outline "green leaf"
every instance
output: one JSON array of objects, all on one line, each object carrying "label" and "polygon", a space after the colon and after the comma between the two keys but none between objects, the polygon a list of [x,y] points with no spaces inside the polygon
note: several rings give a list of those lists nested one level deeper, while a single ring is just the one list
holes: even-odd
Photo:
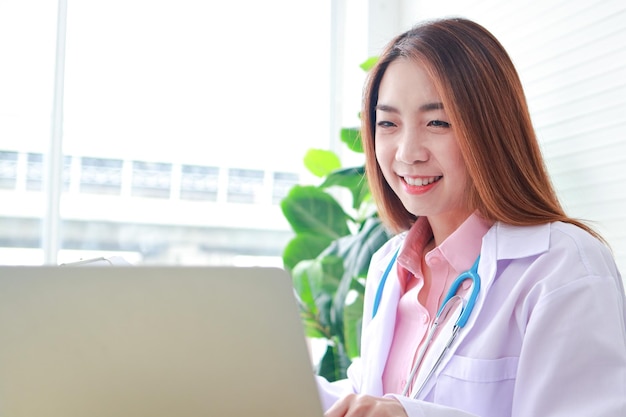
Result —
[{"label": "green leaf", "polygon": [[352,359],[360,355],[360,344],[362,321],[364,294],[365,286],[357,279],[353,279],[348,296],[344,308],[344,343],[348,357]]},{"label": "green leaf", "polygon": [[316,290],[322,293],[332,293],[336,292],[341,282],[342,277],[344,273],[344,262],[342,258],[335,256],[329,255],[327,256],[319,257],[317,261],[318,261],[321,267],[322,274],[316,278],[320,278],[316,283]]},{"label": "green leaf", "polygon": [[291,271],[299,262],[316,258],[323,250],[327,248],[332,241],[332,238],[324,235],[303,232],[295,235],[287,244],[283,251],[282,257],[284,266],[286,269]]},{"label": "green leaf", "polygon": [[330,382],[346,378],[347,374],[347,369],[351,362],[347,356],[341,344],[337,345],[329,345],[320,363],[318,374],[324,377]]},{"label": "green leaf", "polygon": [[325,176],[329,173],[341,167],[341,163],[339,158],[333,151],[318,149],[310,149],[306,154],[304,158],[304,165],[312,174],[320,178]]},{"label": "green leaf", "polygon": [[359,208],[365,199],[370,193],[368,184],[365,175],[365,167],[354,167],[352,168],[346,168],[339,170],[337,170],[328,175],[324,182],[320,186],[320,188],[327,188],[333,186],[340,186],[349,189],[352,195],[352,206],[355,210]]},{"label": "green leaf", "polygon": [[313,260],[306,260],[298,263],[292,270],[292,278],[294,289],[299,298],[300,308],[308,312],[313,316],[317,316],[318,312],[317,306],[315,302],[315,296],[311,283],[316,280],[315,275],[321,275],[322,273],[320,263]]},{"label": "green leaf", "polygon": [[315,262],[319,264],[319,269],[322,273],[311,274],[311,290],[318,312],[318,319],[323,326],[329,329],[331,335],[335,334],[336,332],[332,308],[334,301],[333,295],[337,292],[342,280],[342,277],[344,272],[342,259],[332,255],[330,256],[318,257]]},{"label": "green leaf", "polygon": [[371,217],[366,220],[358,233],[342,237],[333,241],[330,246],[319,255],[324,256],[332,255],[341,257],[344,261],[345,275],[351,278],[363,276],[367,274],[371,257],[391,236],[378,217]]},{"label": "green leaf", "polygon": [[318,187],[310,186],[301,186],[297,185],[292,188],[288,194],[281,202],[281,210],[293,229],[298,234],[304,233],[317,234],[334,239],[344,236],[350,233],[348,222],[350,218],[345,212],[339,203],[330,195]]},{"label": "green leaf", "polygon": [[327,338],[332,337],[333,320],[331,311],[333,300],[333,296],[341,282],[344,270],[342,259],[331,255],[312,260],[300,261],[293,269],[292,276],[294,289],[298,297],[300,309],[305,320],[305,328],[308,336],[319,337],[320,333]]},{"label": "green leaf", "polygon": [[372,69],[374,65],[378,62],[379,58],[380,57],[374,56],[367,59],[367,60],[360,64],[360,68],[367,72],[368,71]]},{"label": "green leaf", "polygon": [[[348,332],[351,338],[350,342],[345,341],[346,331],[346,326],[355,326],[355,317],[348,318],[350,322],[346,324],[346,301],[350,290],[356,288],[355,279],[366,276],[373,253],[381,247],[390,237],[379,218],[372,217],[367,219],[361,228],[356,234],[348,235],[333,241],[329,247],[320,254],[318,258],[339,258],[343,260],[343,273],[341,281],[332,295],[332,304],[326,308],[330,309],[330,315],[327,322],[330,327],[330,331],[338,344],[345,344],[344,349],[347,353],[349,344],[349,355],[355,355],[359,350],[359,339],[354,339],[353,332],[357,332],[358,328],[352,328]],[[350,314],[357,314],[353,310]],[[318,302],[318,308],[322,308]]]},{"label": "green leaf", "polygon": [[322,337],[328,339],[332,337],[330,331],[326,314],[320,315],[319,303],[322,308],[327,310],[329,297],[322,293],[320,298],[320,291],[316,282],[322,279],[323,272],[320,262],[315,260],[307,260],[299,263],[293,268],[292,276],[294,289],[296,293],[306,337]]},{"label": "green leaf", "polygon": [[335,352],[333,346],[328,345],[326,351],[323,356],[318,366],[317,374],[325,378],[331,382],[341,379],[337,377],[335,362]]},{"label": "green leaf", "polygon": [[364,153],[363,148],[361,136],[359,128],[342,128],[340,134],[341,141],[347,145],[352,151],[359,153]]},{"label": "green leaf", "polygon": [[331,336],[328,330],[324,328],[320,327],[320,323],[314,318],[311,318],[310,314],[305,313],[301,313],[301,320],[303,324],[305,336],[308,338],[318,338],[327,339]]}]

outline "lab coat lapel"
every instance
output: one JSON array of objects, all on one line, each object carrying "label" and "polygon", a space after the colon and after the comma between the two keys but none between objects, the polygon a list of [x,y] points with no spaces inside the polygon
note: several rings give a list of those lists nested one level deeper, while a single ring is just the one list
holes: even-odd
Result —
[{"label": "lab coat lapel", "polygon": [[[360,392],[379,396],[383,395],[382,376],[393,338],[396,316],[397,306],[400,296],[400,287],[397,274],[397,267],[394,266],[389,273],[385,283],[377,313],[364,331],[362,350],[362,359],[364,360],[362,384]],[[390,251],[392,253],[380,260],[381,274],[392,259],[395,251]]]}]

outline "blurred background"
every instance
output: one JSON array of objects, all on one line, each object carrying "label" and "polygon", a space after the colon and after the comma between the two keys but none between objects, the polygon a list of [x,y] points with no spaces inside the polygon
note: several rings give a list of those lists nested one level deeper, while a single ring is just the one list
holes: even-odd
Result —
[{"label": "blurred background", "polygon": [[242,0],[236,1],[166,0],[0,0],[0,265],[58,264],[103,256],[120,256],[134,264],[210,265],[282,265],[281,252],[293,234],[278,205],[293,184],[315,183],[304,168],[302,158],[310,147],[336,151],[346,166],[363,163],[358,157],[345,151],[339,140],[340,127],[357,127],[364,73],[358,66],[369,57],[375,56],[390,38],[423,19],[455,15],[474,19],[492,31],[507,48],[520,73],[548,167],[568,214],[590,221],[608,240],[622,270],[626,270],[626,5],[622,0],[546,0],[534,1],[462,0],[418,1],[384,0]]}]

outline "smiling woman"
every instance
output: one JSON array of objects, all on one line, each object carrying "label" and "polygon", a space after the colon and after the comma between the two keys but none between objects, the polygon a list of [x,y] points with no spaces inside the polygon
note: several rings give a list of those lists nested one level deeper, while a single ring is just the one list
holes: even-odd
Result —
[{"label": "smiling woman", "polygon": [[[602,237],[587,224],[565,213],[549,178],[515,66],[501,43],[483,26],[462,16],[424,21],[390,39],[368,76],[364,89],[362,135],[368,181],[382,221],[396,233],[372,257],[365,285],[360,360],[352,362],[344,380],[330,382],[318,377],[319,389],[329,417],[360,415],[502,417],[523,415],[616,416],[626,413],[626,295],[619,270]],[[585,376],[572,380],[572,373]]]}]

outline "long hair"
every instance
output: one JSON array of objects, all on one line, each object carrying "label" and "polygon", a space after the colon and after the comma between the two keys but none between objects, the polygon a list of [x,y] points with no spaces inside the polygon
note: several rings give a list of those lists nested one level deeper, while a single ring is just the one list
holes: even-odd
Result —
[{"label": "long hair", "polygon": [[376,65],[369,73],[364,90],[362,117],[362,135],[366,161],[367,178],[381,218],[390,229],[396,232],[409,229],[417,217],[407,211],[384,178],[375,156],[375,141],[376,107],[381,81],[390,63],[398,59],[411,59],[423,65],[433,81],[448,115],[470,178],[467,202],[471,210],[477,210],[484,218],[513,225],[533,225],[559,221],[575,224],[599,238],[598,234],[585,224],[566,215],[561,205],[548,175],[531,120],[521,82],[512,61],[499,41],[488,31],[477,23],[461,18],[450,18],[430,21],[419,25],[393,39],[383,51]]}]

